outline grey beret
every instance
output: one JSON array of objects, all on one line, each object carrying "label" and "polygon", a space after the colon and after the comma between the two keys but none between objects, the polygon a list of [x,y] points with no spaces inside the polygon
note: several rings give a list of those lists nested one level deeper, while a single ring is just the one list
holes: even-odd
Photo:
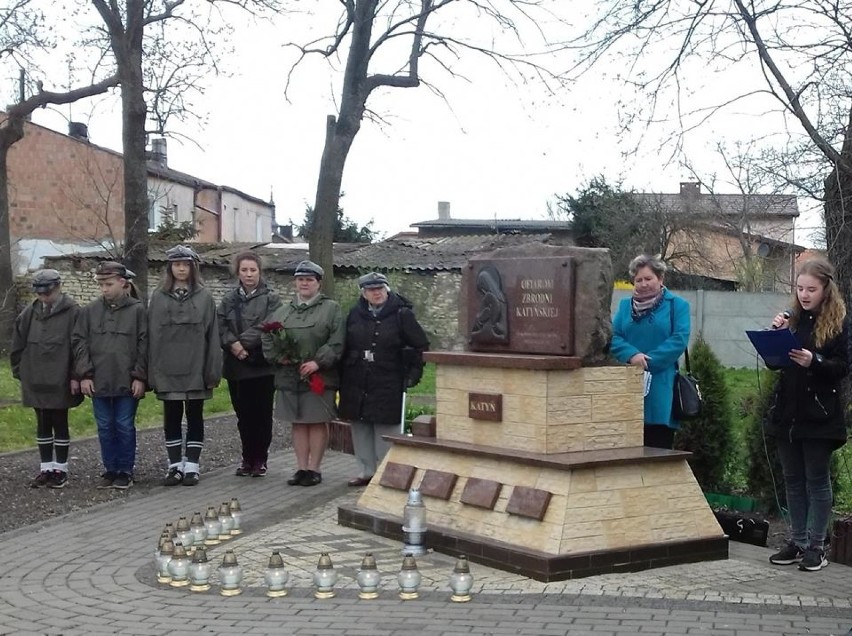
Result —
[{"label": "grey beret", "polygon": [[171,262],[174,261],[182,261],[186,260],[195,261],[199,261],[200,259],[197,253],[189,247],[182,245],[178,245],[166,251],[167,260]]},{"label": "grey beret", "polygon": [[312,276],[321,279],[324,274],[323,268],[309,260],[303,260],[295,267],[294,276]]},{"label": "grey beret", "polygon": [[61,277],[59,272],[54,269],[42,269],[34,274],[32,281],[32,286],[34,290],[47,289],[53,286],[61,283]]},{"label": "grey beret", "polygon": [[363,289],[377,288],[389,286],[388,280],[385,275],[375,272],[371,272],[360,277],[358,280],[359,287]]}]

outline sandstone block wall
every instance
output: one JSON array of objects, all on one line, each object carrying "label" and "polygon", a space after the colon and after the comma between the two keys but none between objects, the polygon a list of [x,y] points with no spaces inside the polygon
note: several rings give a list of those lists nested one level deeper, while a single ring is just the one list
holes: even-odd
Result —
[{"label": "sandstone block wall", "polygon": [[[488,368],[441,364],[437,370],[436,389],[437,439],[542,453],[555,453],[643,446],[642,370],[628,366],[586,367],[575,370],[540,370]],[[503,394],[503,417],[501,423],[468,418],[468,392]]]},{"label": "sandstone block wall", "polygon": [[[426,468],[454,473],[459,477],[448,500],[424,496],[428,524],[526,547],[552,554],[571,554],[676,541],[719,537],[721,532],[686,461],[682,459],[618,466],[603,464],[598,467],[563,470],[514,463],[496,459],[462,455],[453,452],[394,445],[386,460],[418,467],[411,487],[418,488]],[[506,513],[506,507],[515,485],[545,490],[553,494],[542,521]],[[359,507],[401,516],[407,497],[407,492],[380,486],[375,478],[358,502]],[[469,477],[491,480],[504,484],[494,509],[489,510],[461,503],[460,498]]]}]

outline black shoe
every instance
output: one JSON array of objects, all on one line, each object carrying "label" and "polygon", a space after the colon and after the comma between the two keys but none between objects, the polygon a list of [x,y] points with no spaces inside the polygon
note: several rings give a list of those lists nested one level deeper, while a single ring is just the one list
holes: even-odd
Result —
[{"label": "black shoe", "polygon": [[321,473],[315,471],[307,470],[305,475],[299,483],[302,486],[308,487],[317,485],[321,483],[322,479]]},{"label": "black shoe", "polygon": [[200,480],[199,473],[195,472],[188,472],[184,475],[183,482],[183,486],[194,486],[198,484]]},{"label": "black shoe", "polygon": [[48,483],[48,487],[54,489],[59,489],[64,488],[68,480],[67,473],[63,471],[58,470],[54,470],[51,475]]},{"label": "black shoe", "polygon": [[798,566],[800,570],[807,571],[818,571],[827,566],[828,562],[826,558],[824,549],[814,547],[810,547],[805,551],[804,556]]},{"label": "black shoe", "polygon": [[128,473],[120,472],[122,473],[118,473],[111,486],[116,489],[122,490],[130,488],[133,484],[133,480],[132,476]]},{"label": "black shoe", "polygon": [[802,561],[805,555],[804,551],[793,543],[789,542],[780,550],[769,557],[770,563],[778,565],[789,565],[800,562]]},{"label": "black shoe", "polygon": [[179,485],[183,482],[184,478],[184,474],[180,469],[176,467],[171,467],[168,471],[163,483],[167,487]]},{"label": "black shoe", "polygon": [[118,476],[118,473],[110,471],[107,471],[101,475],[101,478],[97,484],[95,489],[108,489],[113,487],[115,481]]},{"label": "black shoe", "polygon": [[252,474],[252,469],[251,465],[247,462],[243,461],[240,466],[236,469],[235,474],[237,476],[248,476]]},{"label": "black shoe", "polygon": [[33,488],[46,487],[50,483],[51,479],[51,471],[41,471],[36,477],[31,480],[30,485]]},{"label": "black shoe", "polygon": [[301,485],[302,481],[306,475],[309,471],[302,470],[300,469],[295,472],[291,478],[287,480],[287,484],[293,486],[297,485]]}]

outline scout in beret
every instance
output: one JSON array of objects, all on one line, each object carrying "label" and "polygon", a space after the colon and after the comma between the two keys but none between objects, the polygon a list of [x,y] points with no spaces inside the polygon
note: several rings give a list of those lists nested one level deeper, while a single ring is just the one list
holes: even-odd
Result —
[{"label": "scout in beret", "polygon": [[369,484],[390,445],[382,436],[400,432],[405,409],[403,396],[406,388],[413,386],[419,381],[423,368],[422,352],[428,348],[428,339],[415,317],[412,304],[400,294],[391,291],[387,276],[378,272],[369,272],[358,279],[361,297],[346,319],[346,347],[343,360],[339,407],[341,417],[350,422],[355,456],[358,464],[358,475],[349,480],[348,486],[359,487]]},{"label": "scout in beret", "polygon": [[267,329],[261,336],[264,358],[275,366],[275,381],[276,395],[274,416],[278,419],[292,424],[292,443],[296,459],[297,469],[287,483],[293,486],[316,487],[322,480],[321,463],[329,438],[327,423],[336,417],[335,393],[339,383],[337,367],[343,348],[344,329],[342,311],[338,303],[320,291],[320,282],[324,274],[323,268],[309,260],[302,260],[294,270],[294,297],[271,315],[267,324],[281,326],[275,333],[282,333],[290,342],[295,355],[283,354],[274,333]]},{"label": "scout in beret", "polygon": [[21,382],[22,403],[34,409],[36,420],[36,438],[40,459],[40,473],[29,483],[33,487],[63,488],[67,483],[70,436],[68,422],[68,410],[82,402],[79,382],[73,371],[73,353],[71,343],[71,335],[79,310],[76,301],[62,290],[60,273],[53,269],[43,269],[34,274],[31,283],[37,299],[24,309],[15,322],[10,354],[12,375]]},{"label": "scout in beret", "polygon": [[94,275],[102,296],[82,308],[71,339],[75,355],[75,373],[80,379],[81,392],[92,399],[92,408],[97,426],[104,470],[97,488],[127,489],[132,486],[136,451],[136,435],[135,418],[139,400],[145,396],[147,378],[148,332],[146,312],[131,281],[134,274],[122,264],[114,261],[104,261],[99,264]]},{"label": "scout in beret", "polygon": [[[204,438],[203,403],[212,397],[213,389],[219,384],[222,370],[222,350],[220,345],[215,302],[211,293],[204,285],[200,274],[198,253],[186,246],[178,245],[166,251],[167,262],[162,282],[152,295],[148,311],[149,354],[148,385],[163,403],[165,443],[169,464],[164,480],[164,486],[193,486],[199,483],[200,461]],[[185,436],[182,429],[184,414],[187,422]]]}]

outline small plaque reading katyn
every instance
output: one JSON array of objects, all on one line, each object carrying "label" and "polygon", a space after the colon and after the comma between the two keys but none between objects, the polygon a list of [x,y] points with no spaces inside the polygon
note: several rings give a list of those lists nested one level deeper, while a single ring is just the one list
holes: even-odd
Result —
[{"label": "small plaque reading katyn", "polygon": [[469,412],[468,417],[472,419],[494,421],[498,422],[502,421],[502,394],[469,393],[468,398]]}]

